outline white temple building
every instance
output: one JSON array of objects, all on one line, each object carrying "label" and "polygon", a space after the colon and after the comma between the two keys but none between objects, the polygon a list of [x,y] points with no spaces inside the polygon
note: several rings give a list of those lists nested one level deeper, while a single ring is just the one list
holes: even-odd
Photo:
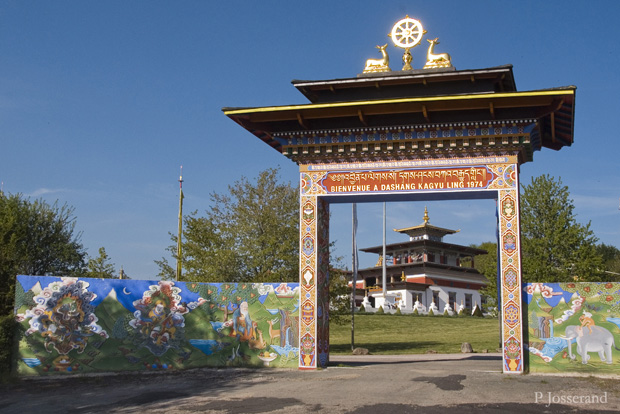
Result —
[{"label": "white temple building", "polygon": [[414,312],[414,307],[418,309],[418,313],[427,313],[431,308],[434,314],[447,312],[451,314],[461,311],[471,312],[477,304],[478,308],[483,305],[480,290],[486,286],[486,278],[474,268],[474,256],[488,253],[485,250],[444,242],[443,237],[459,231],[437,227],[430,224],[427,210],[425,208],[424,223],[417,226],[393,230],[409,236],[409,241],[386,245],[386,294],[384,299],[382,282],[383,266],[382,259],[383,245],[360,249],[363,252],[380,254],[376,266],[358,270],[357,290],[365,289],[365,297],[358,296],[358,303],[361,299],[367,311],[373,311],[382,306],[386,312],[400,307],[402,313]]}]

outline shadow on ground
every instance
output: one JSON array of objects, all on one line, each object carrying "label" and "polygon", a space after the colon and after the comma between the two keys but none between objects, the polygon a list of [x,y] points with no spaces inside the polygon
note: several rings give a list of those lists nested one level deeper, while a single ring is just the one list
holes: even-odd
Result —
[{"label": "shadow on ground", "polygon": [[[428,363],[430,360],[422,358],[418,360],[410,359],[410,355],[372,355],[369,357],[359,357],[359,360],[356,360],[357,356],[347,355],[331,355],[329,366],[349,366],[353,367],[360,366],[385,365],[394,364],[411,364]],[[473,354],[463,358],[443,358],[440,356],[432,359],[432,361],[439,362],[452,362],[457,363],[457,361],[496,361],[499,363],[498,370],[501,370],[501,365],[502,357],[497,355],[477,354]],[[386,359],[372,359],[374,356]],[[420,354],[421,358],[426,354]]]}]

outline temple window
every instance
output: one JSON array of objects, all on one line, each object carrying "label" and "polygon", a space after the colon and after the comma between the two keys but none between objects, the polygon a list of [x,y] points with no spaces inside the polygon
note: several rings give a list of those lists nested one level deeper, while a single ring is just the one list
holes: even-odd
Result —
[{"label": "temple window", "polygon": [[454,308],[452,309],[456,309],[456,292],[448,292],[449,300],[449,304]]},{"label": "temple window", "polygon": [[470,312],[472,309],[472,294],[467,294],[466,292],[465,297],[465,308],[469,310]]}]

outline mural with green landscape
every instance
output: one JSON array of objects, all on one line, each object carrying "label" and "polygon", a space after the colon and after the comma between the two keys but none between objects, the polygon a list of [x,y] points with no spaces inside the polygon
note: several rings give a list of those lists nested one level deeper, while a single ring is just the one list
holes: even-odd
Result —
[{"label": "mural with green landscape", "polygon": [[49,277],[45,276],[17,276],[15,314],[23,329],[19,344],[18,375],[37,375],[146,370],[171,370],[210,366],[297,367],[299,350],[298,325],[299,286],[295,283],[270,284],[234,283],[211,284],[183,282]]},{"label": "mural with green landscape", "polygon": [[608,374],[620,374],[620,283],[605,282],[597,283],[575,282],[577,283],[534,283],[525,285],[525,298],[527,305],[527,342],[529,346],[529,372],[574,372]]}]

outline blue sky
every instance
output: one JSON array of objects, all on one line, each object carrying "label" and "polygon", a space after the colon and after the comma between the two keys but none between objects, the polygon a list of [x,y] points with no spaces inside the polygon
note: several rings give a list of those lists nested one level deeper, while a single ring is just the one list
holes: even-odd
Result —
[{"label": "blue sky", "polygon": [[[207,209],[211,191],[220,193],[241,176],[254,177],[264,168],[281,166],[283,180],[297,182],[297,166],[224,116],[220,108],[306,103],[305,99],[289,82],[294,79],[315,80],[355,77],[363,68],[366,59],[380,57],[374,45],[390,42],[387,35],[395,22],[408,15],[421,21],[430,38],[440,38],[435,52],[449,52],[457,69],[474,69],[513,64],[517,88],[522,91],[576,85],[575,144],[560,151],[543,150],[521,168],[521,183],[529,183],[532,177],[547,173],[560,178],[569,187],[579,222],[590,223],[600,241],[620,247],[620,162],[620,141],[616,135],[620,91],[617,17],[620,7],[617,1],[430,1],[319,1],[315,2],[273,1],[61,1],[53,2],[4,0],[0,5],[0,177],[5,191],[73,205],[85,247],[93,257],[103,245],[114,263],[135,278],[153,278],[158,269],[153,261],[167,255],[165,249],[170,243],[168,232],[176,232],[178,208],[178,178],[180,164],[184,169],[185,212]],[[445,241],[466,244],[495,240],[494,201],[388,203],[388,229],[421,224],[425,204],[434,225],[462,230]],[[381,244],[382,204],[360,204],[359,247]],[[351,254],[350,205],[332,205],[331,239],[338,241],[338,253],[348,259]],[[422,68],[426,47],[413,49],[413,68]],[[402,51],[389,44],[388,51],[396,69]],[[361,266],[372,265],[377,257],[362,255]],[[387,242],[404,240],[390,230]]]}]

